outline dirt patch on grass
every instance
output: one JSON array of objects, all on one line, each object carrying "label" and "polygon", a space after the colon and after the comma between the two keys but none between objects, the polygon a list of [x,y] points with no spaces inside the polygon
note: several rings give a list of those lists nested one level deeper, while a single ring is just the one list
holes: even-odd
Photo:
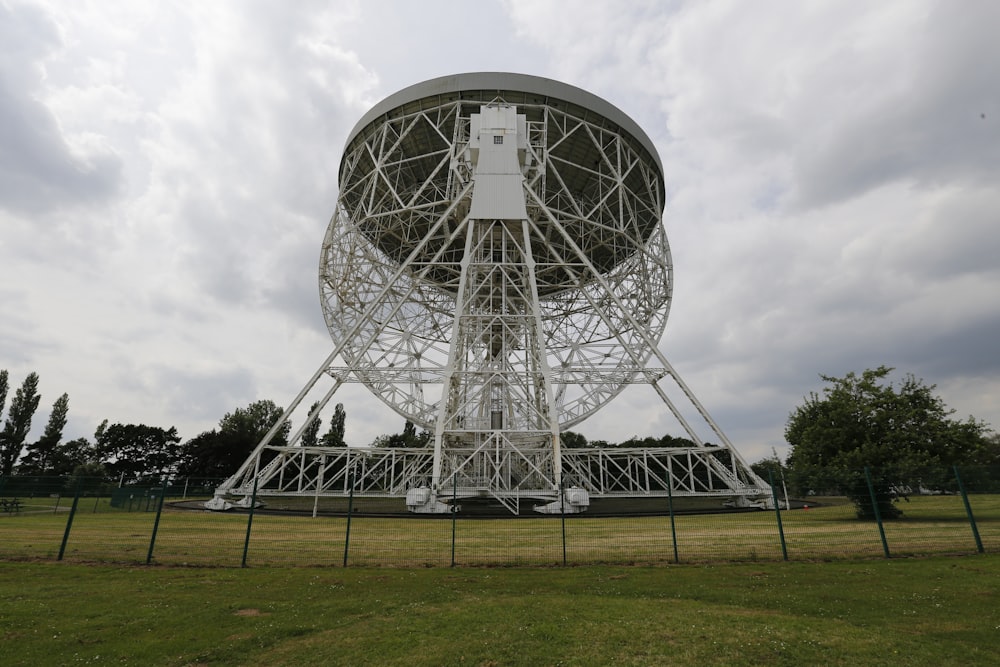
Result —
[{"label": "dirt patch on grass", "polygon": [[255,617],[268,615],[267,613],[263,612],[259,609],[255,608],[244,608],[234,612],[234,615],[238,616],[249,617]]}]

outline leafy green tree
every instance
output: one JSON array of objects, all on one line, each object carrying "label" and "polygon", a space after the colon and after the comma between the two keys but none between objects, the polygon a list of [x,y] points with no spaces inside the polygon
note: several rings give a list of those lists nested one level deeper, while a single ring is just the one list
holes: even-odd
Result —
[{"label": "leafy green tree", "polygon": [[980,447],[974,454],[974,460],[971,464],[982,466],[1000,466],[1000,433],[992,432],[984,437]]},{"label": "leafy green tree", "polygon": [[433,435],[430,431],[423,430],[418,433],[414,424],[408,420],[404,425],[403,437],[404,436],[405,447],[416,448],[424,447],[428,445],[432,439]]},{"label": "leafy green tree", "polygon": [[89,461],[75,466],[66,481],[65,488],[68,492],[73,493],[78,491],[82,494],[98,491],[104,483],[108,481],[107,471],[103,465],[95,461]]},{"label": "leafy green tree", "polygon": [[416,427],[411,421],[406,419],[402,433],[379,436],[371,445],[375,447],[404,448],[418,448],[426,446],[430,441],[432,437],[431,433],[427,431],[417,432]]},{"label": "leafy green tree", "polygon": [[[220,421],[217,429],[201,433],[183,444],[178,455],[177,475],[184,477],[224,478],[233,474],[283,415],[283,411],[271,400],[259,400],[225,415]],[[286,421],[269,444],[280,446],[286,445],[291,425]],[[266,461],[270,458],[265,455],[262,460]]]},{"label": "leafy green tree", "polygon": [[565,431],[560,434],[560,443],[561,447],[569,449],[580,448],[584,448],[588,447],[588,441],[586,437],[573,431]]},{"label": "leafy green tree", "polygon": [[115,423],[101,431],[97,444],[97,454],[107,473],[114,479],[130,483],[139,483],[157,481],[175,472],[178,460],[180,439],[174,426],[167,429],[139,424],[121,424]]},{"label": "leafy green tree", "polygon": [[776,484],[781,480],[786,473],[786,469],[784,464],[775,452],[769,457],[765,458],[750,465],[751,470],[767,483],[772,477]]},{"label": "leafy green tree", "polygon": [[9,372],[5,369],[0,369],[0,417],[3,414],[9,389]]},{"label": "leafy green tree", "polygon": [[57,450],[53,465],[53,475],[69,475],[65,487],[71,493],[76,487],[76,483],[80,480],[82,491],[94,491],[108,480],[108,472],[100,461],[97,443],[101,442],[108,427],[108,420],[104,419],[95,430],[94,438],[95,442],[91,443],[87,438],[77,438],[69,441]]},{"label": "leafy green tree", "polygon": [[659,438],[648,436],[641,438],[634,436],[618,444],[613,443],[602,445],[608,447],[637,448],[683,447],[694,447],[695,443],[691,439],[666,434]]},{"label": "leafy green tree", "polygon": [[[252,450],[281,418],[284,411],[271,400],[259,400],[252,403],[245,408],[239,408],[227,414],[220,420],[219,431],[242,438],[251,443],[248,452]],[[291,426],[290,422],[285,422],[269,444],[277,446],[286,446]]]},{"label": "leafy green tree", "polygon": [[[303,431],[301,438],[301,446],[306,447],[314,447],[318,445],[319,437],[318,435],[321,428],[322,420],[318,414],[306,427]],[[308,414],[312,414],[320,404],[316,402],[311,405]]]},{"label": "leafy green tree", "polygon": [[346,417],[346,412],[342,403],[338,403],[335,407],[335,410],[330,422],[329,429],[322,439],[322,445],[329,447],[345,447]]},{"label": "leafy green tree", "polygon": [[660,439],[650,436],[642,438],[633,435],[626,440],[611,446],[626,448],[654,448],[660,446]]},{"label": "leafy green tree", "polygon": [[416,428],[412,421],[406,420],[404,424],[404,428],[402,434],[404,441],[412,441],[416,439],[417,435]]},{"label": "leafy green tree", "polygon": [[230,432],[220,432],[217,428],[202,433],[184,443],[181,447],[177,469],[177,476],[182,477],[223,478],[232,474],[251,452],[254,446],[249,439]]},{"label": "leafy green tree", "polygon": [[77,467],[91,463],[98,464],[96,448],[85,438],[76,438],[65,443],[55,450],[51,463],[51,474],[60,476],[72,474]]},{"label": "leafy green tree", "polygon": [[[31,428],[31,422],[40,400],[40,396],[37,392],[38,383],[39,379],[37,373],[32,372],[27,376],[11,402],[4,428],[0,435],[0,475],[9,476],[12,472],[14,465],[21,453],[26,438]],[[6,392],[6,371],[3,372],[4,395]]]},{"label": "leafy green tree", "polygon": [[950,417],[953,413],[934,392],[935,388],[908,374],[897,387],[886,379],[893,368],[881,366],[858,375],[852,372],[842,378],[821,376],[828,385],[820,394],[813,392],[792,412],[786,425],[785,438],[792,448],[788,460],[791,480],[799,493],[811,489],[821,493],[836,487],[854,500],[860,517],[872,517],[875,511],[864,475],[865,466],[870,468],[879,512],[883,518],[896,518],[902,514],[894,502],[902,488],[928,483],[927,476],[950,466],[971,463],[984,448],[985,425],[971,418],[961,422]]},{"label": "leafy green tree", "polygon": [[666,434],[660,439],[659,446],[664,447],[696,447],[695,442],[688,438],[677,436],[673,436]]},{"label": "leafy green tree", "polygon": [[37,442],[28,445],[25,450],[25,454],[18,466],[18,474],[38,475],[57,474],[54,470],[55,464],[60,455],[58,451],[67,419],[69,404],[68,394],[64,393],[55,401],[43,434]]},{"label": "leafy green tree", "polygon": [[99,442],[102,438],[105,431],[107,430],[109,421],[106,418],[95,430],[94,437],[95,441]]}]

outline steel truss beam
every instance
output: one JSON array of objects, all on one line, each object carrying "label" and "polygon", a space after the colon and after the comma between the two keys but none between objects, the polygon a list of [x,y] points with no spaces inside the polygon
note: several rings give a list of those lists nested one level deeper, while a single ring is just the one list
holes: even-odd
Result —
[{"label": "steel truss beam", "polygon": [[[356,497],[404,497],[409,489],[430,485],[434,460],[430,449],[277,446],[260,448],[252,471],[230,487],[233,494],[250,493],[256,478],[258,496],[344,497],[353,492]],[[752,497],[762,495],[758,479],[731,473],[728,448],[717,447],[574,449],[562,451],[561,460],[566,486],[583,488],[594,498],[689,496]],[[478,446],[449,448],[446,453],[448,474],[441,483],[446,495],[463,499],[493,496],[497,486],[513,481],[501,499],[514,512],[521,499],[541,500],[553,497],[549,482],[553,466],[551,450],[544,448],[512,448],[494,434],[484,432]]]},{"label": "steel truss beam", "polygon": [[[320,270],[321,302],[335,347],[255,451],[218,494],[280,494],[404,496],[415,488],[429,491],[428,512],[447,509],[438,498],[490,496],[517,514],[522,499],[554,500],[570,484],[595,497],[677,495],[759,496],[769,492],[656,346],[666,324],[672,293],[672,259],[661,220],[663,183],[658,161],[619,125],[585,109],[553,99],[519,97],[516,107],[501,92],[429,97],[381,115],[352,136],[342,159],[337,207],[323,243]],[[407,420],[433,433],[433,446],[424,450],[302,447],[301,436],[344,382],[360,382]],[[582,422],[631,384],[649,384],[695,446],[687,448],[562,450],[560,432]],[[286,447],[271,447],[271,441],[309,393],[322,395]],[[706,443],[664,387],[673,386],[711,431],[717,444]]]}]

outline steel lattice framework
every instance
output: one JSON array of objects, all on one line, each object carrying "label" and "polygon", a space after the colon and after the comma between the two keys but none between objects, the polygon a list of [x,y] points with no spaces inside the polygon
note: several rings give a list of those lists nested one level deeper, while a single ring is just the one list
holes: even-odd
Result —
[{"label": "steel lattice framework", "polygon": [[[319,277],[323,314],[336,346],[274,428],[218,494],[336,495],[354,493],[405,497],[412,512],[446,512],[449,497],[492,497],[517,514],[521,499],[550,500],[539,511],[581,511],[591,496],[711,494],[747,498],[767,494],[770,488],[755,476],[657,347],[666,323],[672,292],[672,259],[661,219],[664,191],[662,169],[653,144],[632,120],[600,98],[558,82],[521,75],[482,73],[436,79],[401,91],[374,107],[352,131],[341,162],[339,199],[322,246]],[[432,447],[413,449],[316,448],[300,446],[304,423],[283,448],[268,443],[308,394],[323,382],[329,386],[305,423],[317,417],[343,382],[360,382],[407,420],[433,433]],[[695,447],[639,450],[562,450],[559,433],[581,422],[633,383],[648,384],[657,392]],[[706,445],[663,388],[664,381],[673,383],[714,433],[720,444]]]}]

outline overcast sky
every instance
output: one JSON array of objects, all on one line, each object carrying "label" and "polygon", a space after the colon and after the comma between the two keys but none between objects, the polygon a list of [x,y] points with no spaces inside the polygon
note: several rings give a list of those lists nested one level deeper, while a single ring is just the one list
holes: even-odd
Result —
[{"label": "overcast sky", "polygon": [[[225,413],[261,398],[287,405],[331,349],[317,298],[317,265],[321,240],[337,197],[336,172],[346,134],[372,104],[401,88],[437,76],[469,71],[512,71],[558,79],[604,97],[635,119],[654,141],[663,160],[669,197],[664,218],[675,264],[674,304],[660,348],[748,461],[787,450],[782,433],[788,413],[829,376],[886,364],[926,380],[961,418],[971,414],[1000,428],[1000,3],[993,1],[726,2],[364,1],[47,2],[0,0],[0,367],[10,370],[11,396],[29,371],[39,372],[42,400],[30,439],[40,436],[53,401],[64,391],[71,397],[66,437],[90,436],[102,420],[177,428],[185,440],[213,427]],[[577,429],[593,440],[682,433],[649,387],[634,387]],[[366,445],[378,434],[402,430],[402,420],[356,384],[336,395],[346,405],[349,443]]]}]

